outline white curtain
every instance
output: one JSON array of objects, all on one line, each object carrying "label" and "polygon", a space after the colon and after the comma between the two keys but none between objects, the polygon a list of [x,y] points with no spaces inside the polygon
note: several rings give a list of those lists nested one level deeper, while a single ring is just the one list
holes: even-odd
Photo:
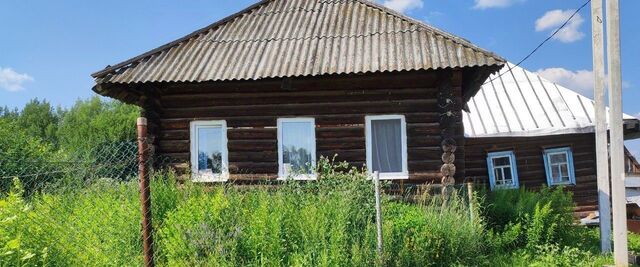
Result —
[{"label": "white curtain", "polygon": [[371,167],[373,171],[378,171],[382,173],[389,172],[402,172],[402,151],[401,128],[401,119],[389,119],[387,120],[371,120],[372,146],[372,165]]}]

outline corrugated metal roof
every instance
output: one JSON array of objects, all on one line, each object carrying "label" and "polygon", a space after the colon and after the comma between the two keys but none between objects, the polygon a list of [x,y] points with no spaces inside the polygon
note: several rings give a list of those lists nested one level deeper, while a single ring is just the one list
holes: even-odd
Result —
[{"label": "corrugated metal roof", "polygon": [[504,65],[503,59],[462,39],[368,1],[364,0],[266,0],[173,42],[94,74],[97,83],[186,82],[235,80],[332,74],[434,69],[460,67]]},{"label": "corrugated metal roof", "polygon": [[[562,86],[547,80],[534,73],[526,70],[511,63],[507,63],[500,72],[490,76],[475,96],[468,101],[469,112],[463,112],[463,120],[466,137],[520,136],[535,136],[561,134],[593,132],[595,123],[594,102],[590,99]],[[623,119],[637,128],[638,119],[624,113]]]}]

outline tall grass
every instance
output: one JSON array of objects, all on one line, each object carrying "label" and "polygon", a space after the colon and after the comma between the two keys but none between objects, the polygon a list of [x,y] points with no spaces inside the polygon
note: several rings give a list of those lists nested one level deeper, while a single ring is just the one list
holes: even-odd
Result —
[{"label": "tall grass", "polygon": [[[373,187],[362,170],[351,168],[345,164],[322,159],[319,164],[319,180],[312,182],[289,181],[277,186],[265,185],[246,188],[229,185],[177,184],[173,173],[157,173],[152,181],[152,210],[155,232],[156,258],[158,265],[179,266],[465,266],[498,266],[538,264],[590,263],[607,260],[581,248],[566,246],[570,241],[547,233],[556,233],[565,226],[564,216],[544,204],[563,198],[559,192],[555,197],[519,196],[517,191],[482,197],[483,209],[469,210],[468,197],[457,190],[444,201],[440,195],[426,198],[415,204],[383,197],[383,213],[384,255],[379,262],[376,253],[376,235]],[[20,184],[16,183],[13,192],[0,200],[0,266],[29,265],[75,266],[96,265],[140,266],[141,262],[140,217],[136,183],[104,179],[79,188],[41,193],[27,200],[22,199]],[[504,206],[520,199],[539,198],[516,211]],[[523,225],[529,218],[536,222],[519,228],[505,225]]]}]

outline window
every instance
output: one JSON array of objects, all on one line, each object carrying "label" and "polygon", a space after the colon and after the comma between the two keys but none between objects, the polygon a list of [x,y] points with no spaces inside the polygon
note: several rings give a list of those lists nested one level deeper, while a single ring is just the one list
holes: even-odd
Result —
[{"label": "window", "polygon": [[570,147],[561,147],[563,148],[544,149],[544,160],[547,179],[548,185],[562,185],[575,184],[575,177],[573,163],[572,153]]},{"label": "window", "polygon": [[316,156],[315,122],[313,118],[283,118],[278,120],[277,124],[278,138],[278,147],[279,179],[284,179],[291,178],[299,180],[312,180],[316,178],[315,172]]},{"label": "window", "polygon": [[365,120],[366,150],[366,162],[368,170],[372,173],[378,171],[381,179],[408,179],[407,147],[406,128],[405,119],[403,115],[383,115],[379,116],[366,116]]},{"label": "window", "polygon": [[503,151],[501,152],[496,152],[488,153],[487,161],[490,183],[491,190],[497,189],[510,188],[518,188],[519,185],[518,180],[515,157],[513,151]]},{"label": "window", "polygon": [[228,170],[228,155],[227,144],[226,121],[192,121],[190,125],[191,145],[191,160],[193,180],[201,182],[226,181],[229,175]]}]

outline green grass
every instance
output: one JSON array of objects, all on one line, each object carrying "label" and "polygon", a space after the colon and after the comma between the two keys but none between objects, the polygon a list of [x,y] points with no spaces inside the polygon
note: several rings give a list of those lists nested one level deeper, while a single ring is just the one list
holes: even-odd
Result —
[{"label": "green grass", "polygon": [[[597,231],[570,225],[563,212],[570,203],[566,203],[567,195],[559,190],[549,190],[538,193],[523,191],[501,192],[497,194],[480,194],[475,202],[476,210],[470,211],[464,192],[455,191],[444,205],[440,196],[430,197],[418,203],[409,203],[385,197],[383,203],[384,254],[380,262],[377,258],[372,183],[366,179],[360,170],[350,169],[346,165],[323,160],[320,165],[320,180],[309,183],[288,182],[278,187],[260,186],[242,189],[228,185],[206,186],[188,183],[177,187],[172,173],[157,174],[152,181],[152,210],[157,264],[161,266],[474,266],[598,266],[611,262],[610,258],[597,253]],[[38,194],[24,201],[19,183],[14,186],[13,193],[0,199],[0,266],[113,266],[141,266],[140,221],[137,184],[103,179],[72,190],[58,190]],[[630,244],[640,244],[634,236]]]}]

